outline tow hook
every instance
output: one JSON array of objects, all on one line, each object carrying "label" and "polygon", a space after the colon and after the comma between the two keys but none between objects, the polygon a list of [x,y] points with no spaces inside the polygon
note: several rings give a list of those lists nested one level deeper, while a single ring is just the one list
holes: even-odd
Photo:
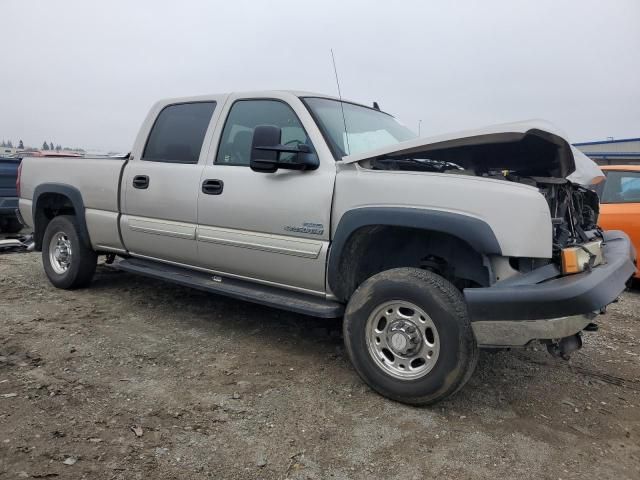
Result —
[{"label": "tow hook", "polygon": [[582,346],[582,341],[581,334],[577,332],[577,334],[563,338],[558,341],[551,342],[547,344],[547,349],[549,353],[555,357],[561,358],[569,361],[571,353],[581,348]]}]

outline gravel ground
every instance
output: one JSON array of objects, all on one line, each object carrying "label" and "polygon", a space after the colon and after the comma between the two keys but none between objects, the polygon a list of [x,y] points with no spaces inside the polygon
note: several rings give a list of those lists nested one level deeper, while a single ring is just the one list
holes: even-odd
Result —
[{"label": "gravel ground", "polygon": [[72,292],[54,289],[45,278],[38,253],[0,254],[0,478],[82,478],[95,479],[190,478],[281,479],[421,478],[640,479],[640,292],[631,290],[600,319],[600,332],[585,335],[585,347],[567,362],[553,358],[541,347],[483,355],[469,384],[453,398],[431,408],[411,408],[379,397],[361,382],[345,357],[339,321],[318,320],[203,293],[99,267],[92,288]]}]

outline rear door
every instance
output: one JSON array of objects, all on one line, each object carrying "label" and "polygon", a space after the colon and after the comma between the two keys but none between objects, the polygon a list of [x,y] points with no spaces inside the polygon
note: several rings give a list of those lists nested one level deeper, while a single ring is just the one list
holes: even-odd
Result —
[{"label": "rear door", "polygon": [[[299,99],[292,95],[271,92],[268,97],[230,96],[217,127],[212,150],[202,174],[202,188],[198,202],[198,246],[200,266],[221,273],[316,293],[324,294],[326,256],[329,242],[330,214],[336,168],[333,158],[309,113]],[[249,166],[253,129],[259,125],[274,125],[282,130],[282,143],[292,145],[306,143],[320,160],[319,168],[312,171],[281,170],[271,173],[254,172]]]},{"label": "rear door", "polygon": [[210,127],[215,121],[214,114],[218,103],[214,100],[207,100],[166,105],[158,113],[138,158],[134,158],[126,166],[121,187],[124,191],[121,224],[123,240],[126,247],[133,254],[182,264],[193,265],[197,263],[197,249],[195,237],[197,218],[197,205],[199,186],[203,165],[199,160],[205,158],[207,153],[202,147]]}]

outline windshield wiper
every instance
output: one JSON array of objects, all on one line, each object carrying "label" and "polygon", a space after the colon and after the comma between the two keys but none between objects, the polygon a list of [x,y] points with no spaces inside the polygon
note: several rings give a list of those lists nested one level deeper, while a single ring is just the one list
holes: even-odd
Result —
[{"label": "windshield wiper", "polygon": [[387,170],[391,169],[404,170],[413,170],[439,172],[443,172],[449,170],[464,170],[462,167],[452,162],[429,159],[403,158],[381,157],[373,160],[371,165],[375,168]]}]

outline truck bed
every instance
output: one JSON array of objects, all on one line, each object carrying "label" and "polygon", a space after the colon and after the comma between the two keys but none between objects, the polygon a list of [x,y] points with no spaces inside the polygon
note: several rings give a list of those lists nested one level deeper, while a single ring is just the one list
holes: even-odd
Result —
[{"label": "truck bed", "polygon": [[34,204],[38,199],[41,191],[46,189],[50,192],[57,189],[75,191],[83,204],[79,207],[84,209],[88,231],[93,233],[90,239],[94,249],[98,250],[102,247],[124,249],[120,240],[118,227],[119,205],[119,193],[120,175],[127,160],[119,158],[73,158],[25,157],[22,162],[20,209],[25,222],[31,226],[35,225],[32,213]]}]

